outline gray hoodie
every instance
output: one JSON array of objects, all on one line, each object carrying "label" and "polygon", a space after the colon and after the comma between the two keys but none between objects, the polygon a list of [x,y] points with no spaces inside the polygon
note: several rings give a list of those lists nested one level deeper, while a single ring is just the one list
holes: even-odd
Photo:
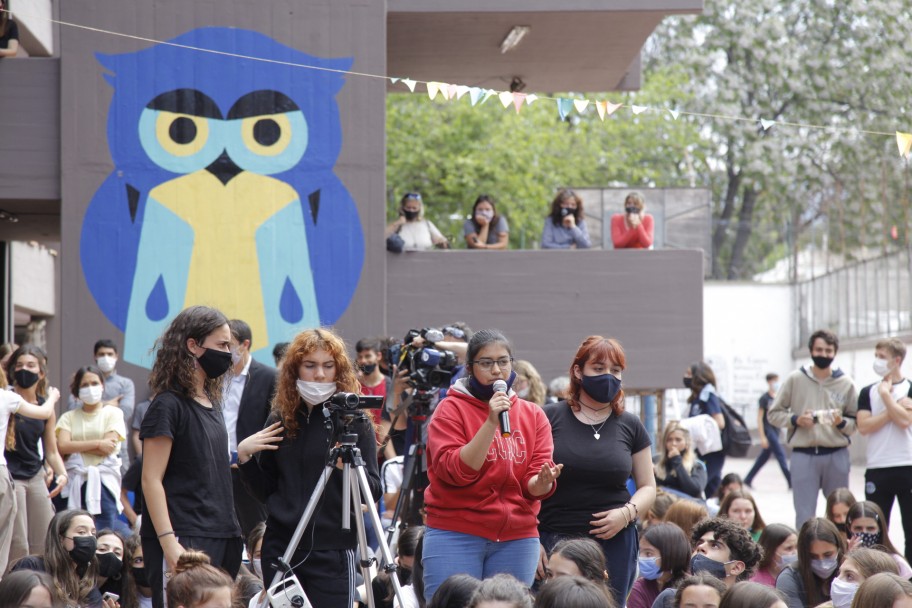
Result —
[{"label": "gray hoodie", "polygon": [[[849,436],[856,431],[857,391],[851,379],[839,369],[835,369],[827,379],[820,381],[805,366],[789,375],[783,384],[768,414],[768,421],[776,427],[788,429],[788,441],[793,448],[837,448],[849,446]],[[821,421],[808,428],[797,427],[796,420],[806,410],[833,410],[838,410],[844,419],[839,428]]]}]

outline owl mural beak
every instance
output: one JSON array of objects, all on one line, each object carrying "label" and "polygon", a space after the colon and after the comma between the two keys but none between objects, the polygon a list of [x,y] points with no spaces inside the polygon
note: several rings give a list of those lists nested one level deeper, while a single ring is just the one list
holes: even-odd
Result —
[{"label": "owl mural beak", "polygon": [[236,165],[226,151],[223,151],[221,155],[210,165],[206,169],[221,181],[223,185],[227,185],[229,181],[244,170]]}]

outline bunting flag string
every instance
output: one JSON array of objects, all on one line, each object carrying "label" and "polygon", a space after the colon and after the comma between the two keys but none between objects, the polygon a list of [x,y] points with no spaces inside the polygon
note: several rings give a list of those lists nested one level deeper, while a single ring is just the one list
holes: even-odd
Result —
[{"label": "bunting flag string", "polygon": [[[595,105],[600,119],[604,121],[606,116],[611,116],[625,104],[601,100],[556,98],[513,92],[499,92],[492,89],[431,81],[419,81],[413,79],[317,66],[222,51],[150,38],[51,18],[43,15],[29,14],[29,19],[44,21],[64,27],[100,34],[120,37],[146,43],[176,47],[197,52],[215,54],[245,60],[276,64],[353,76],[381,79],[389,82],[391,86],[402,84],[413,94],[418,84],[425,85],[429,98],[433,100],[440,94],[444,100],[459,100],[468,93],[471,106],[483,104],[493,96],[498,96],[505,109],[512,104],[517,114],[524,103],[530,105],[538,99],[548,99],[556,102],[560,118],[565,120],[574,108],[580,114],[591,104]],[[890,132],[850,127],[841,127],[774,120],[752,117],[686,111],[676,108],[668,111],[673,120],[677,120],[679,116],[736,122],[758,122],[765,132],[773,126],[823,130],[834,132],[895,137],[900,156],[908,159],[912,150],[912,133],[898,131]],[[659,113],[667,110],[632,103],[629,107],[634,116],[650,110]],[[7,9],[0,9],[0,13],[13,14]],[[16,10],[22,16],[29,11]]]}]

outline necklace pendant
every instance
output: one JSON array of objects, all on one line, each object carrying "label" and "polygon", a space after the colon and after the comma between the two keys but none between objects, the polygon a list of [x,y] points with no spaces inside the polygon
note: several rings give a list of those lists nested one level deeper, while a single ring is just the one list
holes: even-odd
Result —
[{"label": "necklace pendant", "polygon": [[595,432],[594,435],[595,439],[598,440],[600,439],[600,433]]}]

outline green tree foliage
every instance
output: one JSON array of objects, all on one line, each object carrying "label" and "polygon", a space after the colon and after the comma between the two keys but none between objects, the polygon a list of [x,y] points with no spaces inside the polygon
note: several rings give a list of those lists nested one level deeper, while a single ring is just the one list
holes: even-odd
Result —
[{"label": "green tree foliage", "polygon": [[[705,170],[697,124],[679,118],[676,122],[663,107],[688,103],[683,89],[687,76],[673,65],[655,69],[643,90],[635,94],[586,94],[585,98],[654,106],[658,110],[633,116],[627,107],[601,122],[593,105],[580,114],[574,110],[566,120],[559,119],[555,100],[540,99],[517,114],[511,106],[505,110],[495,96],[472,108],[468,95],[459,100],[430,100],[426,94],[389,94],[387,105],[387,195],[388,220],[395,220],[400,196],[407,191],[421,191],[427,216],[459,247],[466,246],[460,230],[477,194],[491,194],[510,223],[511,248],[537,246],[545,217],[557,188],[617,185],[630,186],[686,186]],[[547,94],[553,97],[584,97],[571,94]]]},{"label": "green tree foliage", "polygon": [[[688,76],[682,81],[691,104],[688,111],[746,119],[708,118],[701,132],[712,146],[706,177],[714,192],[713,277],[743,279],[775,261],[788,249],[795,251],[818,233],[826,236],[819,241],[848,258],[867,248],[883,249],[906,244],[909,215],[907,164],[898,157],[892,132],[910,130],[908,92],[912,90],[911,31],[912,15],[907,4],[898,0],[798,0],[790,3],[779,0],[707,1],[703,16],[669,19],[657,30],[648,53],[647,74],[675,65]],[[760,117],[780,123],[766,131],[758,126]],[[861,131],[882,131],[889,135],[874,135]],[[889,234],[897,226],[897,241]]]}]

